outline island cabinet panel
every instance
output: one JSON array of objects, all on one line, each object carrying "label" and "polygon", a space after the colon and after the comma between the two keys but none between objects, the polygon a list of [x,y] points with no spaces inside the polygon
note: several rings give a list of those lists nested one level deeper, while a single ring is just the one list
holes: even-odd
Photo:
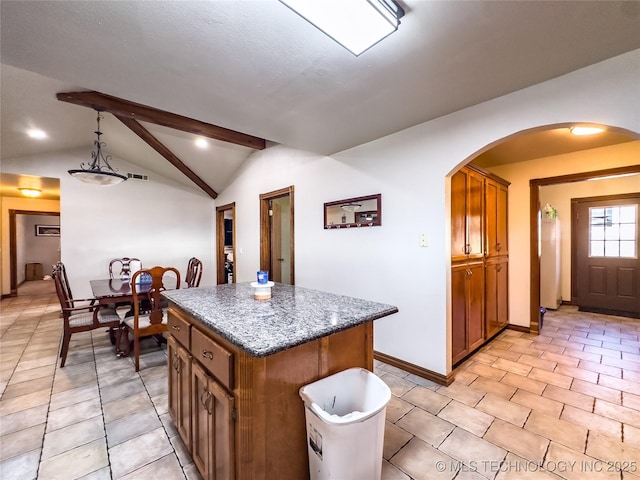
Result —
[{"label": "island cabinet panel", "polygon": [[[191,326],[191,344],[188,350],[192,357],[191,367],[192,413],[191,451],[195,464],[205,480],[233,479],[238,480],[308,479],[309,475],[304,406],[298,390],[303,386],[342,370],[353,367],[373,368],[373,322],[368,322],[264,356],[254,356],[230,342],[175,305],[170,305],[169,322],[173,316],[187,321]],[[208,355],[202,356],[203,345],[221,365],[232,365],[227,379],[225,367],[207,368],[200,360],[210,361]],[[170,383],[178,378],[174,375],[169,378]]]},{"label": "island cabinet panel", "polygon": [[168,340],[168,360],[169,394],[168,398],[169,408],[169,412],[182,439],[188,450],[191,451],[191,414],[192,410],[191,373],[192,358],[187,349],[178,343],[172,335]]},{"label": "island cabinet panel", "polygon": [[192,457],[204,480],[233,480],[235,464],[234,459],[234,398],[225,391],[206,370],[195,362],[192,369],[192,379],[193,397],[196,401],[193,410],[193,442]]}]

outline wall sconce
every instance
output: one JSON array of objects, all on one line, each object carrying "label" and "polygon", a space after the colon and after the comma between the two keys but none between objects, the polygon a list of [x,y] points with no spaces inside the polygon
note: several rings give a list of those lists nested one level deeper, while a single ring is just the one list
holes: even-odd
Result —
[{"label": "wall sconce", "polygon": [[394,0],[341,0],[337,1],[317,0],[279,0],[285,5],[355,55],[359,55],[392,33],[396,31],[405,12]]}]

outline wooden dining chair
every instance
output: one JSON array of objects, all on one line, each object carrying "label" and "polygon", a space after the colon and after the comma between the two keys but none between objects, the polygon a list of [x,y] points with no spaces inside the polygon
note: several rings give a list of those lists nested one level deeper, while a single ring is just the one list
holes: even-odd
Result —
[{"label": "wooden dining chair", "polygon": [[189,260],[188,264],[185,282],[187,287],[188,288],[197,287],[199,286],[202,274],[202,262],[195,257],[193,257]]},{"label": "wooden dining chair", "polygon": [[[131,276],[132,263],[137,263],[139,268],[142,268],[142,263],[140,259],[133,257],[123,257],[121,258],[116,258],[111,260],[109,264],[109,278],[114,278],[114,273],[117,273],[117,278],[124,280],[129,280]],[[120,266],[120,272],[117,271],[117,267],[118,263]]]},{"label": "wooden dining chair", "polygon": [[[65,267],[62,262],[58,262],[53,268],[52,273],[58,298],[61,306],[64,323],[62,343],[60,353],[61,361],[60,368],[64,367],[72,334],[95,329],[108,327],[111,343],[115,344],[115,333],[121,321],[115,310],[108,308],[104,305],[96,304],[96,299],[73,299]],[[89,305],[80,305],[87,302]]]},{"label": "wooden dining chair", "polygon": [[119,338],[117,342],[119,351],[121,356],[127,356],[133,347],[135,367],[136,372],[139,371],[140,341],[143,337],[158,336],[167,331],[167,322],[166,303],[161,295],[169,276],[175,276],[175,285],[178,289],[180,285],[180,273],[175,267],[163,267],[157,266],[150,269],[138,270],[133,276],[131,281],[134,307],[134,315],[125,319],[121,325]]}]

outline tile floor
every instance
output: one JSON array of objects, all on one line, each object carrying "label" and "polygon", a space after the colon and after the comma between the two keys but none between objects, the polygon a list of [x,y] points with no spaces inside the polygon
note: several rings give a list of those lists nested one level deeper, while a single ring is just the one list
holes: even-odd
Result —
[{"label": "tile floor", "polygon": [[[383,480],[471,479],[639,479],[640,472],[640,321],[583,313],[567,307],[547,312],[543,332],[538,336],[507,330],[462,365],[450,387],[441,386],[376,361],[375,372],[390,386],[393,396],[387,407],[383,470]],[[1,300],[0,322],[0,479],[190,479],[199,477],[167,414],[166,351],[151,344],[142,357],[140,374],[122,365],[131,359],[116,359],[104,330],[74,335],[65,369],[57,368],[61,324],[58,301],[47,283],[27,282],[16,298]]]}]

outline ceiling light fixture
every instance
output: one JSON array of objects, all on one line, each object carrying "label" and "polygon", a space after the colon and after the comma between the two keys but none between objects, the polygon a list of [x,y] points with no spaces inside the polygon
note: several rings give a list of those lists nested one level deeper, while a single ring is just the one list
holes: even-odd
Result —
[{"label": "ceiling light fixture", "polygon": [[111,155],[104,156],[101,149],[107,145],[99,139],[102,134],[100,130],[100,121],[103,117],[97,109],[97,129],[95,132],[98,138],[93,142],[96,150],[91,153],[92,161],[90,165],[82,164],[80,169],[76,169],[68,170],[68,173],[75,178],[87,183],[105,186],[114,185],[127,180],[127,176],[116,173],[109,163]]},{"label": "ceiling light fixture", "polygon": [[209,145],[207,140],[204,138],[200,138],[202,137],[195,139],[195,144],[198,148],[203,149],[207,149]]},{"label": "ceiling light fixture", "polygon": [[47,137],[47,133],[42,130],[38,129],[31,129],[27,131],[27,135],[31,138],[39,140],[46,139]]},{"label": "ceiling light fixture", "polygon": [[574,135],[579,136],[585,136],[597,134],[603,132],[604,128],[600,127],[590,126],[575,126],[570,128],[570,132]]},{"label": "ceiling light fixture", "polygon": [[396,31],[405,12],[394,0],[279,0],[284,4],[331,38],[357,56],[365,51],[392,33]]},{"label": "ceiling light fixture", "polygon": [[36,188],[23,188],[21,187],[17,189],[21,192],[21,194],[27,197],[39,197],[41,194],[41,190]]}]

